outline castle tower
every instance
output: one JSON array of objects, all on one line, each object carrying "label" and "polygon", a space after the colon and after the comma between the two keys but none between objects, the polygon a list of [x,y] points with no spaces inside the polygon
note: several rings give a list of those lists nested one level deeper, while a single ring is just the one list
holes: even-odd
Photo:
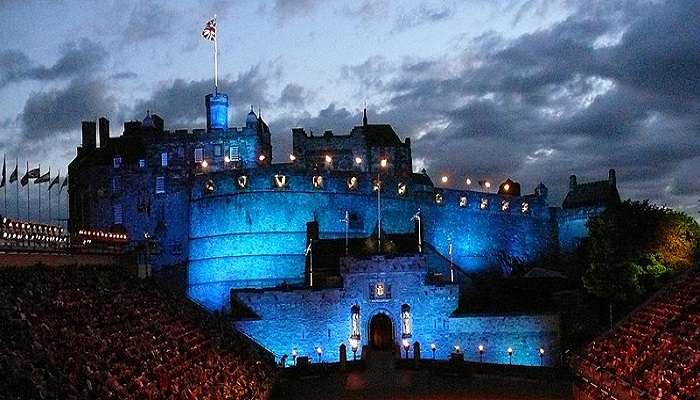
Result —
[{"label": "castle tower", "polygon": [[207,122],[207,131],[218,130],[228,130],[228,110],[229,106],[227,94],[217,93],[215,94],[208,94],[205,98]]}]

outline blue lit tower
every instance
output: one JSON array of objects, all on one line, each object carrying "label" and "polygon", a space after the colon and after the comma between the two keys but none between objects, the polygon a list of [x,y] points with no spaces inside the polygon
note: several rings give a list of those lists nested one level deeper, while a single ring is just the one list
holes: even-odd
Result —
[{"label": "blue lit tower", "polygon": [[207,113],[207,131],[218,130],[228,130],[228,106],[229,108],[228,95],[217,92],[213,94],[208,94],[205,98]]}]

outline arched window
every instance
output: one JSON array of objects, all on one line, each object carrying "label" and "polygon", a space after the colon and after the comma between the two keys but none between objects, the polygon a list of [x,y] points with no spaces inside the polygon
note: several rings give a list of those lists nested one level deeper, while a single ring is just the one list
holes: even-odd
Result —
[{"label": "arched window", "polygon": [[401,308],[402,333],[402,338],[410,338],[412,335],[411,319],[410,306],[404,303]]},{"label": "arched window", "polygon": [[350,338],[354,340],[359,340],[361,336],[360,335],[360,307],[357,305],[353,305],[351,308],[351,333]]}]

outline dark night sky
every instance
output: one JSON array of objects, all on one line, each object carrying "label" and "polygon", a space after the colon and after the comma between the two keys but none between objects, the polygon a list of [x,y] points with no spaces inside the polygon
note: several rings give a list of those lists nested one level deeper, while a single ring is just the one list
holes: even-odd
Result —
[{"label": "dark night sky", "polygon": [[0,148],[7,156],[64,170],[76,151],[81,120],[106,115],[112,120],[113,136],[125,119],[142,118],[147,108],[164,116],[167,128],[203,126],[203,96],[212,90],[212,47],[198,36],[204,22],[214,13],[219,14],[220,86],[233,98],[232,125],[240,126],[250,103],[260,107],[273,132],[276,159],[284,159],[290,148],[290,127],[346,132],[360,121],[361,106],[366,99],[371,122],[391,123],[402,137],[412,137],[416,168],[425,167],[433,177],[448,173],[456,183],[464,178],[500,180],[511,177],[521,181],[529,193],[540,180],[549,186],[555,205],[564,197],[569,174],[576,173],[581,181],[605,179],[608,168],[616,168],[623,198],[648,199],[698,216],[700,191],[700,7],[698,0],[660,1],[485,0],[441,2],[370,0],[349,3],[317,0],[250,2],[185,2],[147,1],[55,2],[6,0],[0,2]]}]

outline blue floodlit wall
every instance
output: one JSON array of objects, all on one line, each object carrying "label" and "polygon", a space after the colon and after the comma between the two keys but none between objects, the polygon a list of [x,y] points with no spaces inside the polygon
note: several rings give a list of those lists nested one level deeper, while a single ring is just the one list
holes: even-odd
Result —
[{"label": "blue floodlit wall", "polygon": [[574,251],[582,239],[589,235],[587,224],[590,219],[601,214],[605,208],[601,207],[584,207],[586,208],[566,209],[562,209],[558,210],[557,218],[558,226],[559,248],[563,255]]},{"label": "blue floodlit wall", "polygon": [[[324,189],[313,189],[311,175],[297,171],[278,171],[271,168],[235,173],[223,173],[200,176],[193,186],[190,214],[189,271],[189,295],[210,309],[219,309],[228,306],[229,288],[254,288],[273,287],[282,283],[300,283],[304,280],[306,233],[306,222],[318,220],[321,239],[345,237],[345,224],[341,220],[346,210],[357,215],[362,223],[348,234],[352,237],[367,237],[374,231],[377,218],[376,197],[371,188],[371,176],[359,174],[360,186],[357,191],[349,191],[346,186],[347,173],[326,173]],[[454,262],[469,273],[479,271],[493,264],[498,253],[502,252],[529,260],[533,260],[552,248],[552,226],[548,209],[542,199],[532,196],[512,198],[493,194],[444,190],[442,205],[435,204],[434,193],[412,193],[402,198],[387,189],[382,199],[382,229],[390,233],[407,233],[413,231],[414,225],[410,218],[420,206],[422,214],[424,239],[444,255],[448,256],[448,238],[452,238]],[[287,176],[287,187],[283,190],[273,189],[273,176],[276,172]],[[202,192],[203,181],[213,179],[217,189],[209,195]],[[248,188],[239,189],[234,181],[240,173],[248,177]],[[466,194],[468,198],[467,207],[459,207],[459,197]],[[490,207],[483,210],[479,206],[482,198],[489,198]],[[529,203],[528,214],[523,214],[520,210],[523,200]],[[507,212],[500,209],[503,200],[511,202]],[[386,188],[394,188],[397,184],[386,177]]]},{"label": "blue floodlit wall", "polygon": [[[386,314],[392,321],[395,343],[401,343],[401,309],[404,304],[410,306],[412,327],[410,343],[420,342],[422,357],[431,358],[430,344],[436,344],[436,359],[447,359],[456,344],[465,350],[465,360],[478,361],[478,352],[473,354],[479,344],[485,346],[484,362],[509,363],[506,350],[509,346],[514,350],[512,363],[522,365],[540,365],[539,347],[546,349],[543,365],[559,365],[559,318],[552,315],[463,315],[457,316],[451,315],[457,306],[459,290],[456,285],[434,286],[425,284],[425,260],[418,257],[405,257],[389,258],[377,257],[369,260],[352,261],[352,266],[343,271],[344,287],[339,289],[282,291],[269,289],[255,291],[247,290],[234,291],[236,297],[257,313],[260,319],[235,322],[236,327],[273,353],[278,360],[286,353],[291,364],[293,349],[301,356],[309,356],[313,362],[319,361],[314,349],[320,346],[323,351],[321,361],[336,363],[339,359],[339,345],[345,342],[348,359],[353,358],[348,340],[351,332],[351,306],[360,306],[361,346],[368,344],[371,318],[378,314]],[[370,300],[369,291],[377,281],[391,287],[392,299]]]}]

